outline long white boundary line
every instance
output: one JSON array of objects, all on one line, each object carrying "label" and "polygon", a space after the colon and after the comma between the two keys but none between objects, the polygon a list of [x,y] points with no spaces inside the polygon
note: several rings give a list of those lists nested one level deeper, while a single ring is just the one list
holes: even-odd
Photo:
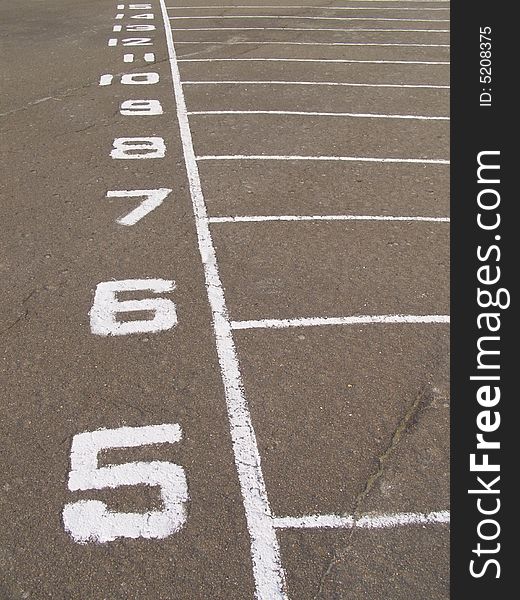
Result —
[{"label": "long white boundary line", "polygon": [[172,31],[227,31],[231,30],[236,31],[247,31],[251,30],[260,31],[336,31],[356,33],[358,32],[385,33],[392,33],[396,32],[401,33],[449,33],[450,29],[383,29],[379,28],[375,29],[361,28],[313,28],[309,27],[301,28],[279,27],[217,27],[195,28],[172,28]]},{"label": "long white boundary line", "polygon": [[450,223],[450,217],[399,216],[371,215],[254,215],[252,216],[223,216],[209,217],[209,223],[238,223],[267,222],[280,221],[284,222],[303,221],[391,221],[414,222]]},{"label": "long white boundary line", "polygon": [[329,17],[315,16],[261,15],[207,15],[199,16],[180,16],[170,17],[170,20],[174,20],[203,19],[208,20],[235,19],[282,19],[305,20],[361,21],[374,21],[383,22],[387,21],[404,22],[423,22],[428,23],[439,22],[450,22],[450,19],[424,19],[402,18],[370,17]]},{"label": "long white boundary line", "polygon": [[176,45],[191,44],[238,45],[294,45],[317,46],[343,46],[366,47],[424,47],[449,48],[450,44],[425,44],[403,43],[370,43],[360,42],[356,43],[348,42],[306,42],[284,41],[230,41],[208,40],[191,40],[187,41],[177,41]]},{"label": "long white boundary line", "polygon": [[[225,10],[236,9],[257,9],[261,8],[294,9],[336,10],[418,10],[422,11],[427,10],[438,10],[449,11],[450,7],[426,7],[422,8],[414,7],[401,7],[397,6],[389,7],[367,7],[345,6],[319,6],[297,5],[214,5],[202,6],[195,5],[191,6],[181,6],[167,7],[167,10],[191,10],[221,9]],[[359,0],[359,2],[369,2],[373,1],[382,2],[411,2],[416,0]],[[449,0],[433,0],[432,3],[446,2]],[[418,1],[417,4],[425,4],[430,2],[422,2]]]},{"label": "long white boundary line", "polygon": [[407,84],[377,84],[361,83],[339,82],[309,82],[303,81],[257,80],[218,80],[209,81],[200,80],[196,81],[186,81],[182,82],[182,86],[193,85],[258,85],[292,85],[315,86],[334,86],[387,88],[440,89],[450,90],[450,85]]},{"label": "long white boundary line", "polygon": [[225,392],[234,455],[251,543],[252,564],[256,587],[257,600],[286,600],[284,575],[281,563],[279,545],[274,527],[261,467],[260,456],[248,406],[244,394],[241,377],[222,285],[219,274],[215,250],[211,237],[206,209],[194,149],[173,39],[164,0],[159,0],[164,24],[174,94],[176,102],[179,127],[195,220],[199,249],[203,265],[209,303],[211,307],[217,350]]},{"label": "long white boundary line", "polygon": [[300,160],[319,161],[335,161],[358,162],[389,163],[437,164],[449,165],[451,161],[443,159],[404,158],[388,158],[366,157],[334,156],[310,156],[288,155],[203,155],[195,157],[197,161],[210,160],[261,160],[284,161],[296,161]]},{"label": "long white boundary line", "polygon": [[231,328],[235,330],[258,329],[280,329],[296,327],[305,327],[328,326],[351,325],[388,324],[445,324],[450,323],[450,317],[447,315],[405,315],[397,314],[395,315],[363,315],[340,317],[307,317],[287,319],[236,320],[231,322]]},{"label": "long white boundary line", "polygon": [[344,515],[311,515],[300,517],[274,517],[275,528],[284,529],[295,529],[304,528],[319,529],[323,528],[346,529],[358,528],[365,529],[370,529],[391,528],[401,526],[409,526],[443,524],[450,524],[450,511],[437,511],[428,513],[407,513],[385,514],[370,514],[359,517]]},{"label": "long white boundary line", "polygon": [[313,116],[336,117],[359,118],[393,119],[449,121],[449,117],[443,116],[425,116],[417,115],[395,114],[360,113],[338,112],[321,112],[299,111],[269,110],[208,110],[206,111],[190,111],[187,115],[258,115]]},{"label": "long white boundary line", "polygon": [[428,65],[449,65],[450,61],[414,61],[382,60],[365,60],[343,59],[318,59],[296,58],[198,58],[194,59],[186,58],[179,58],[177,62],[300,62],[323,63],[372,64]]},{"label": "long white boundary line", "polygon": [[[369,3],[373,2],[384,3],[404,3],[413,2],[417,4],[434,4],[449,3],[451,0],[345,0],[357,3]],[[216,8],[215,4],[210,6],[193,6],[171,7],[167,7],[167,11],[176,8],[184,8],[188,9],[197,8]],[[319,7],[314,7],[312,8],[329,9],[341,9],[342,7],[321,6]],[[221,5],[219,8],[227,9],[232,8],[240,8],[236,5]],[[287,5],[288,8],[309,8],[305,5]],[[265,8],[265,6],[259,6],[256,8]],[[282,8],[278,6],[272,6],[276,8]]]}]

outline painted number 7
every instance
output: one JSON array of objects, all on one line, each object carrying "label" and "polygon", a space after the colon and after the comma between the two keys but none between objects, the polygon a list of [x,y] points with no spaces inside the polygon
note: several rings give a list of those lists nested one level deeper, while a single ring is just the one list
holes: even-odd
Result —
[{"label": "painted number 7", "polygon": [[182,467],[166,461],[136,462],[98,467],[98,454],[103,450],[114,448],[125,448],[177,442],[182,439],[182,432],[178,423],[148,426],[107,429],[81,433],[74,436],[71,449],[71,467],[68,484],[69,491],[96,490],[126,486],[146,485],[159,487],[164,509],[145,513],[126,513],[109,511],[105,503],[95,500],[81,500],[66,504],[63,510],[63,522],[66,530],[76,542],[109,542],[121,537],[128,538],[166,538],[182,528],[186,520],[186,504],[189,498],[186,475]]}]

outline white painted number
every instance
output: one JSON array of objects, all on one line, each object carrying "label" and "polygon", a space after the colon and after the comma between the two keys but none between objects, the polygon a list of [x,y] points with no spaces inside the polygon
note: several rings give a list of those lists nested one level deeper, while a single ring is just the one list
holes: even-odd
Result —
[{"label": "white painted number", "polygon": [[[155,293],[163,293],[172,291],[175,286],[174,282],[161,279],[132,279],[98,283],[96,288],[93,305],[90,311],[90,326],[93,334],[102,336],[117,335],[165,331],[177,325],[177,316],[175,306],[171,300],[164,298],[152,298],[136,300],[117,300],[117,293],[133,291],[151,291]],[[154,313],[152,319],[138,319],[121,322],[116,319],[117,314],[122,313],[142,312],[143,311]]]},{"label": "white painted number", "polygon": [[136,223],[149,213],[162,204],[166,197],[170,194],[172,190],[168,188],[160,188],[151,190],[115,190],[107,192],[107,198],[115,197],[119,198],[132,197],[145,197],[140,205],[125,216],[116,220],[116,222],[122,225],[130,226]]},{"label": "white painted number", "polygon": [[127,100],[121,103],[120,112],[121,114],[127,116],[146,116],[163,114],[162,106],[159,100]]},{"label": "white painted number", "polygon": [[83,543],[94,541],[104,543],[120,538],[166,538],[182,528],[186,521],[186,503],[189,498],[186,475],[182,467],[166,461],[136,462],[98,467],[98,454],[103,450],[179,442],[182,438],[182,431],[178,423],[148,426],[107,429],[81,433],[74,436],[71,449],[71,467],[68,484],[69,491],[88,490],[98,490],[123,486],[159,486],[164,509],[145,513],[126,513],[109,511],[105,503],[94,500],[83,500],[66,504],[63,511],[64,527],[76,542]]},{"label": "white painted number", "polygon": [[115,159],[141,159],[162,158],[165,156],[166,148],[163,138],[159,137],[131,137],[129,138],[116,138],[113,142],[113,148],[110,153],[111,157]]}]

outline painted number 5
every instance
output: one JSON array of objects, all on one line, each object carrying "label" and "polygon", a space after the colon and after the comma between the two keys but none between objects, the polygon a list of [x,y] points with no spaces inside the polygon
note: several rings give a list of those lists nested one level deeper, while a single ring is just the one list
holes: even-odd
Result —
[{"label": "painted number 5", "polygon": [[130,538],[165,538],[182,528],[186,520],[186,503],[189,499],[187,482],[184,470],[178,465],[164,461],[138,462],[98,467],[98,455],[100,451],[112,448],[136,447],[154,444],[174,443],[181,440],[182,432],[178,423],[149,426],[108,429],[81,433],[74,436],[71,451],[71,468],[68,485],[70,491],[95,490],[140,485],[159,486],[164,509],[141,514],[134,513],[110,512],[102,501],[83,500],[65,505],[63,512],[64,527],[76,542],[109,542],[121,537]]}]

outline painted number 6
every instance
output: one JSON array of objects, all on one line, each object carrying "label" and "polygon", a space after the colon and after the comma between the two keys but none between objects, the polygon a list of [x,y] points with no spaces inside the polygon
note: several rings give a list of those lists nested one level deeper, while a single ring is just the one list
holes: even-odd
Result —
[{"label": "painted number 6", "polygon": [[[135,300],[119,300],[116,294],[126,292],[151,291],[155,293],[163,293],[172,291],[175,286],[173,281],[158,279],[133,279],[98,283],[95,293],[94,300],[90,313],[90,326],[93,334],[102,336],[165,331],[177,325],[177,316],[174,303],[166,298],[150,298]],[[136,319],[122,322],[117,319],[117,315],[122,313],[143,312],[154,313],[151,319]]]},{"label": "painted number 6", "polygon": [[98,467],[98,455],[100,451],[112,448],[136,447],[154,444],[175,443],[182,439],[181,427],[175,424],[109,429],[81,433],[74,436],[71,451],[71,467],[68,484],[69,490],[96,490],[138,485],[159,486],[164,509],[141,514],[137,513],[110,512],[102,501],[82,500],[65,505],[63,512],[64,527],[76,542],[81,543],[92,541],[104,543],[120,538],[165,538],[182,528],[186,520],[186,503],[189,499],[186,475],[182,467],[172,463],[161,461],[131,463]]}]

